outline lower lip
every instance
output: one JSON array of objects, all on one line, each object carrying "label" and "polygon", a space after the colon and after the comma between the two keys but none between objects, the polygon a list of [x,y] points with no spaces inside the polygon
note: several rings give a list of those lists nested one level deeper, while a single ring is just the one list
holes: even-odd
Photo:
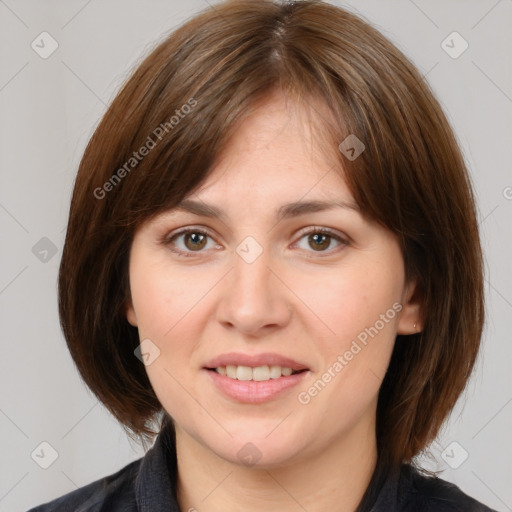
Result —
[{"label": "lower lip", "polygon": [[231,378],[221,375],[215,371],[205,369],[214,383],[224,394],[237,401],[245,403],[257,404],[269,401],[279,396],[300,383],[310,371],[305,371],[288,376],[283,376],[277,379],[271,379],[267,381],[243,381]]}]

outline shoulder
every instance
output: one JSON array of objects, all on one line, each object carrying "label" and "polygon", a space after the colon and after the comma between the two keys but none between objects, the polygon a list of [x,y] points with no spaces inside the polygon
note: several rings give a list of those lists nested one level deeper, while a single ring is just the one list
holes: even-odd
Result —
[{"label": "shoulder", "polygon": [[27,512],[118,512],[128,512],[137,510],[135,503],[135,481],[142,458],[127,465],[117,472],[102,478],[68,493],[54,500],[31,509]]},{"label": "shoulder", "polygon": [[415,468],[409,465],[405,465],[402,470],[399,495],[398,500],[400,504],[399,510],[406,512],[492,512],[497,512],[490,508],[463,492],[459,487],[454,484],[435,476],[428,476],[421,473]]}]

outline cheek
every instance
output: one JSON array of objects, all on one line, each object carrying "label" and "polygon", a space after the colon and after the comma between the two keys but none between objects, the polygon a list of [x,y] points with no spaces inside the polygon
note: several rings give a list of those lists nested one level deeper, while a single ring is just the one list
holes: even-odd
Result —
[{"label": "cheek", "polygon": [[[313,314],[317,319],[317,333],[323,341],[337,350],[342,349],[360,334],[377,322],[377,329],[387,334],[395,328],[398,315],[392,304],[398,303],[401,299],[402,283],[399,272],[388,272],[381,267],[370,268],[370,266],[360,267],[353,266],[343,268],[336,272],[331,271],[323,276],[317,275],[298,286],[296,292],[310,308]],[[385,316],[382,326],[381,315]]]},{"label": "cheek", "polygon": [[[198,336],[197,332],[201,329],[201,309],[203,305],[201,299],[212,285],[207,280],[194,279],[186,272],[170,271],[169,266],[155,261],[145,265],[141,261],[134,258],[130,279],[133,305],[136,313],[140,340],[150,339],[158,348],[158,355],[145,369],[157,397],[165,409],[181,424],[188,421],[188,413],[194,406],[195,402],[190,399],[190,392],[195,395],[187,373]],[[201,415],[201,410],[194,410],[196,415]]]},{"label": "cheek", "polygon": [[321,353],[322,367],[316,376],[316,387],[320,401],[337,405],[337,411],[362,411],[376,397],[389,363],[396,336],[398,318],[401,307],[400,303],[402,287],[401,275],[397,268],[390,272],[381,265],[346,268],[336,276],[331,274],[329,280],[316,281],[317,285],[304,287],[301,293],[308,293],[309,303],[314,304],[314,312],[323,322],[317,323],[316,334],[311,330],[310,335],[315,345],[314,350]]},{"label": "cheek", "polygon": [[209,318],[207,295],[219,280],[219,276],[210,270],[199,273],[197,268],[171,268],[167,261],[154,261],[145,265],[141,261],[134,258],[132,272],[130,276],[133,306],[136,312],[140,340],[149,339],[155,344],[159,355],[150,365],[146,366],[146,371],[157,396],[167,409],[178,416],[183,407],[190,408],[191,404],[183,385],[192,392],[194,383],[190,381],[190,367],[195,364],[194,355]]},{"label": "cheek", "polygon": [[154,338],[162,342],[166,339],[172,338],[175,332],[182,332],[189,323],[191,318],[197,319],[197,312],[201,306],[201,299],[204,298],[215,282],[214,276],[208,274],[199,276],[195,269],[177,271],[164,262],[158,262],[148,265],[138,265],[136,260],[133,264],[134,270],[130,277],[133,306],[136,313],[140,336]]}]

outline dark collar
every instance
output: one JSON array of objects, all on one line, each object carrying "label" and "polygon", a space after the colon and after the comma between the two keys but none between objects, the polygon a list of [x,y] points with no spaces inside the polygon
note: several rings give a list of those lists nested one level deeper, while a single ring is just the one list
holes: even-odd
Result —
[{"label": "dark collar", "polygon": [[153,446],[143,457],[135,483],[135,490],[136,500],[139,512],[180,512],[176,494],[176,482],[177,472],[174,433],[167,422],[159,434]]}]

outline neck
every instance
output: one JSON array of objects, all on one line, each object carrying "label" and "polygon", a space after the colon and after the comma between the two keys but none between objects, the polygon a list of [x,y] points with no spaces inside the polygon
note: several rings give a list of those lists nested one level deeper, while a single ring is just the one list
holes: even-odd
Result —
[{"label": "neck", "polygon": [[247,512],[258,511],[276,512],[286,510],[317,512],[328,510],[339,512],[354,512],[367,489],[377,462],[377,452],[374,422],[361,429],[361,425],[337,439],[331,440],[323,451],[291,465],[267,468],[248,467],[223,459],[197,441],[176,425],[176,444],[178,468],[178,479],[177,492],[180,509],[184,511],[212,512],[221,510],[228,512],[243,510]]}]

